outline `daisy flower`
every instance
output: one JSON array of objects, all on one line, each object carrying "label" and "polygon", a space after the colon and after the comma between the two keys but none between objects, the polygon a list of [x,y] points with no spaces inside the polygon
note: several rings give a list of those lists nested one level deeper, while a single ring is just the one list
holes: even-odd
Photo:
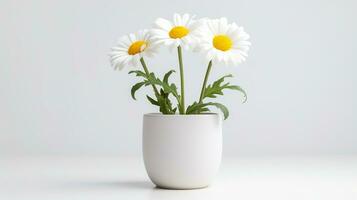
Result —
[{"label": "daisy flower", "polygon": [[214,62],[212,63],[222,62],[226,64],[231,64],[235,65],[240,63],[245,60],[248,55],[247,53],[251,44],[248,40],[250,36],[244,31],[243,27],[239,27],[234,23],[228,24],[227,19],[225,18],[219,18],[221,19],[205,20],[206,24],[205,28],[200,31],[201,41],[200,41],[198,49],[206,55],[206,60]]},{"label": "daisy flower", "polygon": [[129,34],[122,37],[118,41],[118,45],[112,48],[110,54],[110,59],[112,66],[116,69],[122,70],[123,68],[127,66],[131,67],[135,67],[140,65],[140,59],[145,56],[152,56],[155,52],[158,46],[154,44],[148,30],[143,30],[136,33]]},{"label": "daisy flower", "polygon": [[173,17],[173,22],[162,18],[159,18],[155,21],[154,26],[155,28],[152,29],[152,36],[155,41],[160,44],[164,44],[168,46],[172,49],[176,47],[181,46],[187,49],[194,46],[197,42],[198,37],[197,33],[202,22],[194,20],[195,16],[191,16],[188,14],[180,15],[175,13]]}]

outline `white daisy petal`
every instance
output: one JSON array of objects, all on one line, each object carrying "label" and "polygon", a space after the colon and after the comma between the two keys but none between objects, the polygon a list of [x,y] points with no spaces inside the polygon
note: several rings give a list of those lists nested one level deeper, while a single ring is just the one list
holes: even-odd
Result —
[{"label": "white daisy petal", "polygon": [[183,24],[182,23],[181,16],[179,14],[175,13],[174,16],[174,25],[177,26],[182,26]]},{"label": "white daisy petal", "polygon": [[111,63],[114,68],[120,70],[126,67],[137,67],[140,63],[140,58],[146,56],[152,56],[155,52],[158,46],[155,44],[154,40],[152,40],[150,32],[147,30],[143,30],[136,33],[133,33],[119,38],[117,46],[111,48],[111,52],[109,54]]},{"label": "white daisy petal", "polygon": [[182,18],[182,25],[187,25],[190,20],[190,18],[189,13],[188,15],[187,13],[183,15]]},{"label": "white daisy petal", "polygon": [[228,27],[228,23],[226,18],[221,18],[219,21],[218,28],[218,32],[219,34],[223,34],[226,33]]},{"label": "white daisy petal", "polygon": [[171,22],[165,19],[160,18],[155,21],[155,28],[151,32],[152,38],[155,44],[163,44],[171,48],[175,48],[181,46],[186,49],[194,49],[197,43],[198,38],[196,34],[196,30],[199,26],[193,18],[195,17],[188,14],[180,15],[175,13],[173,16],[173,21]]},{"label": "white daisy petal", "polygon": [[155,22],[155,25],[158,26],[156,27],[167,31],[171,30],[171,29],[173,26],[171,22],[167,20],[162,18],[158,18]]},{"label": "white daisy petal", "polygon": [[197,49],[205,54],[206,59],[215,63],[222,63],[228,65],[235,65],[240,63],[245,60],[248,55],[248,51],[251,44],[248,40],[250,36],[245,32],[243,27],[239,27],[234,23],[229,24],[226,18],[220,18],[211,20],[205,19],[202,26],[197,31],[200,38],[200,41]]},{"label": "white daisy petal", "polygon": [[137,40],[135,34],[132,34],[132,33],[128,35],[129,40],[132,44],[133,43]]}]

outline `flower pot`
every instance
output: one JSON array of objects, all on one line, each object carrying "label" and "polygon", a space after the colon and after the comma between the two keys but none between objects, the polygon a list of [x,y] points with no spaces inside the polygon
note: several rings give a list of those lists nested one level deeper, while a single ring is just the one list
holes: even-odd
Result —
[{"label": "flower pot", "polygon": [[173,115],[151,114],[145,114],[143,118],[143,153],[145,168],[152,182],[158,187],[172,189],[191,189],[207,187],[211,182],[218,170],[220,164],[222,151],[222,119],[220,115],[213,113],[211,114],[189,115]]}]

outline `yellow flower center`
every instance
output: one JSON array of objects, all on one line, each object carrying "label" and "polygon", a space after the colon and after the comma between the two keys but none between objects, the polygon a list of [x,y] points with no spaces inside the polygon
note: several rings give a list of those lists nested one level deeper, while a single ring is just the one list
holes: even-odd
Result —
[{"label": "yellow flower center", "polygon": [[169,35],[170,37],[174,39],[181,38],[185,36],[189,33],[189,31],[186,27],[182,26],[178,26],[174,27],[170,30]]},{"label": "yellow flower center", "polygon": [[230,49],[231,49],[233,43],[231,39],[226,35],[216,35],[213,39],[213,46],[217,49],[221,50],[222,51],[226,51]]},{"label": "yellow flower center", "polygon": [[140,40],[138,41],[137,41],[131,44],[131,45],[128,50],[128,54],[130,55],[134,55],[141,52],[146,48],[147,44],[145,41],[141,40]]}]

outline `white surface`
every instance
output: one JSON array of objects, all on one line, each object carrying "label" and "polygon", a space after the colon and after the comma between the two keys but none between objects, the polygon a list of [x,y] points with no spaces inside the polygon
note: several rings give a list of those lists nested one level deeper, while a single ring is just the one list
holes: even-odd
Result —
[{"label": "white surface", "polygon": [[149,176],[154,183],[158,186],[166,188],[181,189],[200,188],[208,186],[212,179],[216,174],[220,165],[222,154],[222,116],[217,114],[195,115],[173,115],[151,114],[144,115],[143,132],[143,153],[144,163]]},{"label": "white surface", "polygon": [[[225,16],[243,26],[251,36],[252,47],[246,63],[236,67],[213,66],[209,81],[231,72],[236,76],[231,82],[242,86],[248,93],[248,103],[241,104],[241,93],[229,92],[220,100],[230,108],[230,119],[224,123],[224,152],[228,154],[304,154],[357,153],[357,125],[356,121],[357,105],[357,61],[356,57],[357,47],[357,0],[207,0],[203,1],[183,0],[176,1],[160,0],[141,1],[115,0],[98,1],[78,0],[0,0],[0,152],[24,154],[108,154],[128,153],[141,156],[141,128],[142,114],[157,111],[147,101],[143,90],[137,93],[138,102],[130,98],[130,87],[138,79],[127,74],[128,68],[122,72],[114,72],[109,65],[108,52],[119,36],[150,26],[157,17],[171,18],[174,12],[195,14],[199,17],[216,17]],[[201,55],[184,51],[184,60],[187,103],[197,99],[206,67]],[[171,68],[175,68],[177,72],[171,76],[178,80],[177,55],[163,48],[159,55],[147,61],[149,68],[159,72],[160,76]]]},{"label": "white surface", "polygon": [[105,200],[109,199],[118,200],[126,199],[135,200],[153,199],[172,200],[188,200],[209,199],[276,200],[334,200],[338,199],[357,200],[357,157],[286,157],[223,159],[223,164],[220,172],[214,183],[209,188],[185,191],[181,190],[164,190],[155,188],[146,176],[141,158],[134,158],[110,157],[106,158],[80,157],[34,157],[32,158],[1,158],[0,163],[0,199],[5,200],[55,200],[59,199],[84,200]]}]

